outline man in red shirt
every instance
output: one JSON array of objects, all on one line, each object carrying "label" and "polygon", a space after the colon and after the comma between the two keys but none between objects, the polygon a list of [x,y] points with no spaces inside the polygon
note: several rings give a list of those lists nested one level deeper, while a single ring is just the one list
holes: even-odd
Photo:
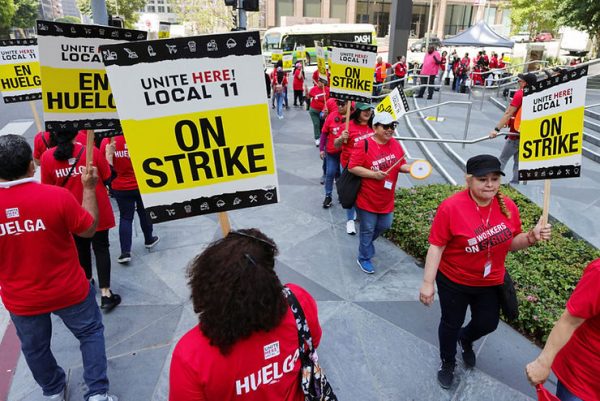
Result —
[{"label": "man in red shirt", "polygon": [[[394,74],[394,80],[399,80],[405,77],[407,72],[406,57],[404,56],[397,56],[397,63],[393,64]],[[404,88],[404,80],[396,82],[392,84],[392,89],[398,87]]]},{"label": "man in red shirt", "polygon": [[383,63],[381,55],[377,57],[377,62],[375,66],[375,83],[373,86],[373,95],[378,96],[382,93],[383,85],[387,77],[387,70],[393,66],[387,62]]},{"label": "man in red shirt", "polygon": [[532,385],[543,383],[548,377],[552,368],[558,378],[557,390],[556,394],[560,400],[600,400],[600,383],[598,379],[600,375],[600,290],[600,259],[596,259],[587,266],[580,281],[568,301],[565,310],[551,332],[543,350],[537,359],[527,365],[526,370],[527,376]]},{"label": "man in red shirt", "polygon": [[60,317],[66,326],[80,341],[84,372],[83,376],[88,388],[84,398],[89,401],[117,401],[116,397],[108,396],[107,364],[102,320],[93,289],[79,264],[73,234],[88,238],[94,235],[98,219],[98,210],[95,191],[98,178],[96,168],[90,163],[81,175],[84,191],[82,204],[78,203],[73,195],[67,189],[38,183],[33,179],[35,168],[30,147],[21,136],[8,135],[0,137],[0,244],[0,296],[15,326],[23,354],[35,380],[42,388],[45,400],[64,401],[66,378],[65,372],[57,363],[50,348],[52,334],[51,313]]},{"label": "man in red shirt", "polygon": [[514,158],[513,175],[509,183],[516,184],[519,182],[518,172],[519,168],[519,132],[518,127],[520,124],[520,114],[523,96],[523,88],[527,85],[532,85],[536,83],[537,79],[535,74],[531,73],[518,75],[519,90],[517,90],[509,106],[499,122],[489,134],[490,138],[495,138],[502,127],[509,125],[511,134],[506,136],[506,141],[499,157],[501,164],[501,168],[503,171],[510,158]]}]

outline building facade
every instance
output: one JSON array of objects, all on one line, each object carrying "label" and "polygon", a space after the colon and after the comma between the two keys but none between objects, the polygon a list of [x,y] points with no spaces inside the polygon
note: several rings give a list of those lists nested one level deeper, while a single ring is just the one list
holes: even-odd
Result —
[{"label": "building facade", "polygon": [[39,13],[42,19],[49,20],[54,20],[64,16],[62,6],[62,2],[59,0],[40,0],[40,6]]},{"label": "building facade", "polygon": [[[389,33],[390,16],[392,0],[265,0],[266,28],[294,23],[310,23],[331,20],[331,22],[354,23],[372,23],[376,28],[377,36],[382,37]],[[437,0],[430,1],[424,0],[413,0],[411,30],[411,37],[420,38],[426,35],[430,11],[430,7],[432,3],[431,28],[433,35],[442,38],[457,34],[482,19],[495,28],[510,27],[510,10],[500,7],[504,2],[500,0]],[[508,35],[508,29],[500,29],[504,35]]]}]

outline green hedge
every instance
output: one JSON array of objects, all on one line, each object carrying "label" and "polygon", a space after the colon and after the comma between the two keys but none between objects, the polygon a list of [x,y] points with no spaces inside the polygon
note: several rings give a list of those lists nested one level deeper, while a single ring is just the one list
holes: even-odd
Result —
[{"label": "green hedge", "polygon": [[[580,278],[583,269],[592,260],[600,257],[600,252],[594,247],[582,240],[574,238],[573,234],[564,224],[554,221],[552,240],[517,252],[510,252],[507,258],[506,265],[515,283],[520,306],[520,315],[518,321],[512,323],[513,327],[540,343],[545,342],[550,331],[564,309],[567,300]],[[397,190],[395,203],[394,222],[386,237],[395,243],[408,253],[423,261],[427,252],[430,227],[437,207],[442,200],[464,187],[437,184]],[[519,209],[524,231],[534,226],[542,212],[541,208],[512,188],[503,186],[501,191],[514,200]]]}]

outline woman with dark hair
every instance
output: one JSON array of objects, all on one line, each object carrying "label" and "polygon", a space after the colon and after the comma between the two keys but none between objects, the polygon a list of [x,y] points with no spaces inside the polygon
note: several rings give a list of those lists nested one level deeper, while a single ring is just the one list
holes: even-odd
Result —
[{"label": "woman with dark hair", "polygon": [[[98,170],[99,179],[96,188],[96,194],[99,212],[99,218],[96,232],[92,238],[85,238],[75,235],[74,237],[78,252],[79,261],[84,270],[88,280],[92,280],[91,247],[95,253],[98,282],[101,292],[101,308],[108,312],[121,303],[121,297],[111,292],[110,285],[111,262],[109,248],[109,229],[115,226],[114,214],[104,185],[111,178],[111,172],[107,161],[100,153],[98,149],[94,147],[93,152],[93,164]],[[41,179],[42,183],[64,187],[73,193],[80,204],[83,200],[83,187],[80,177],[87,163],[85,146],[76,141],[77,130],[66,130],[52,133],[52,142],[57,146],[52,150],[46,151],[41,158]]]},{"label": "woman with dark hair", "polygon": [[283,119],[283,108],[285,92],[288,84],[287,73],[285,73],[282,67],[277,67],[276,71],[274,72],[272,85],[273,87],[273,91],[277,108],[277,115],[279,119]]},{"label": "woman with dark hair", "polygon": [[[437,377],[440,387],[447,389],[452,385],[456,363],[455,358],[458,342],[465,367],[472,368],[477,363],[473,345],[474,341],[494,331],[499,323],[499,288],[504,282],[506,257],[509,251],[515,251],[535,245],[539,240],[549,240],[551,233],[550,225],[543,226],[541,221],[527,232],[523,232],[518,208],[514,202],[500,192],[502,171],[500,161],[492,155],[477,155],[467,161],[466,189],[447,198],[439,205],[431,227],[429,238],[430,245],[426,256],[423,281],[420,291],[420,301],[429,307],[433,302],[436,282],[440,300],[441,318],[438,330],[441,364]],[[463,328],[467,307],[471,309],[471,321]]]},{"label": "woman with dark hair", "polygon": [[[230,232],[226,237],[212,243],[192,261],[188,271],[189,283],[194,310],[199,316],[199,324],[181,338],[174,350],[170,370],[170,401],[231,400],[266,400],[303,401],[304,397],[299,380],[300,365],[298,332],[295,319],[284,294],[284,287],[274,271],[277,248],[274,242],[257,229],[244,229]],[[318,346],[321,336],[321,329],[318,319],[316,302],[303,288],[289,283],[286,287],[296,296],[303,310],[312,335],[314,348]]]},{"label": "woman with dark hair", "polygon": [[[373,117],[373,106],[370,104],[357,102],[355,105],[355,110],[351,113],[348,131],[344,130],[340,136],[334,140],[334,147],[341,147],[340,164],[342,169],[346,168],[349,164],[350,158],[356,144],[373,135],[372,121]],[[346,232],[350,235],[356,235],[355,221],[356,217],[356,209],[353,207],[346,210],[347,221],[346,224]]]}]

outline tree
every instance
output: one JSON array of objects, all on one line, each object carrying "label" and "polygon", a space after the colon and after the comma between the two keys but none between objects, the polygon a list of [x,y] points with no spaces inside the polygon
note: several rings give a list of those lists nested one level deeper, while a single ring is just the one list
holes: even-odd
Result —
[{"label": "tree", "polygon": [[55,19],[56,22],[60,22],[76,24],[80,24],[81,22],[82,21],[78,18],[74,16],[65,16]]},{"label": "tree", "polygon": [[543,31],[555,32],[557,28],[557,23],[555,13],[559,0],[538,0],[534,1],[528,0],[510,0],[509,8],[511,9],[512,33],[520,31],[522,27],[528,26],[528,32],[534,34]]},{"label": "tree", "polygon": [[230,31],[233,26],[232,9],[224,4],[224,0],[172,0],[171,4],[183,24],[190,26],[192,34],[197,34]]},{"label": "tree", "polygon": [[562,0],[556,9],[556,17],[562,25],[585,31],[592,37],[596,37],[596,54],[600,54],[600,2],[597,0]]},{"label": "tree", "polygon": [[29,28],[33,28],[38,17],[38,11],[39,5],[37,0],[14,0],[16,10],[12,20],[12,27],[25,29]]},{"label": "tree", "polygon": [[0,38],[9,38],[9,31],[12,25],[12,20],[16,10],[15,5],[13,0],[0,0]]},{"label": "tree", "polygon": [[[106,0],[106,7],[109,15],[120,16],[125,20],[125,26],[132,29],[139,19],[138,11],[144,9],[147,0],[130,0],[126,1],[112,0]],[[82,14],[92,17],[91,4],[91,0],[77,0],[77,4]]]}]

